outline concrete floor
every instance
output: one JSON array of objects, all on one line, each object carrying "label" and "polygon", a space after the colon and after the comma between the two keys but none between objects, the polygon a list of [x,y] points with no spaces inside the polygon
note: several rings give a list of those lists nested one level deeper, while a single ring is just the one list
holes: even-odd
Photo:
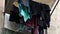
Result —
[{"label": "concrete floor", "polygon": [[[51,25],[50,23],[51,27],[49,28],[48,29],[48,34],[60,34],[60,0],[58,4],[51,17],[51,23],[50,21]],[[0,34],[1,34],[2,30],[3,20],[2,21],[2,17],[3,11],[2,13],[3,9],[2,11],[3,7],[3,2],[4,4],[3,0],[0,0]]]}]

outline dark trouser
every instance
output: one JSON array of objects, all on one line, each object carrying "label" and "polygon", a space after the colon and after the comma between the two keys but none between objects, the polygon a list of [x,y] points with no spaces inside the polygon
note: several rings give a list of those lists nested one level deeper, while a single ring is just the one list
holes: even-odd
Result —
[{"label": "dark trouser", "polygon": [[43,28],[39,26],[39,34],[44,34],[44,29]]},{"label": "dark trouser", "polygon": [[47,34],[47,28],[45,29],[39,26],[39,34]]}]

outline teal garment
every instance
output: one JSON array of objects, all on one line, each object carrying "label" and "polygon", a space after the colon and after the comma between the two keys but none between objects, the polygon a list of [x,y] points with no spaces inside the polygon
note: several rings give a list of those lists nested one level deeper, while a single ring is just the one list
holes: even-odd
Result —
[{"label": "teal garment", "polygon": [[28,19],[30,19],[29,15],[25,12],[23,11],[25,10],[21,10],[21,14],[24,18],[25,23]]},{"label": "teal garment", "polygon": [[[30,19],[30,16],[28,12],[28,8],[27,8],[24,6],[19,2],[18,3],[19,15],[21,17],[23,17],[25,22],[29,19]],[[20,21],[20,28],[19,28],[22,32],[24,30],[23,25],[24,24],[21,24],[22,23],[21,20],[20,18]]]},{"label": "teal garment", "polygon": [[24,27],[22,23],[23,23],[23,19],[21,18],[20,20],[19,29],[22,33],[23,29],[24,31]]},{"label": "teal garment", "polygon": [[19,16],[22,17],[23,16],[25,23],[29,18],[30,20],[30,16],[28,12],[28,8],[23,5],[19,3],[18,5],[19,11]]},{"label": "teal garment", "polygon": [[22,31],[24,30],[23,24],[20,24],[20,26],[19,30]]}]

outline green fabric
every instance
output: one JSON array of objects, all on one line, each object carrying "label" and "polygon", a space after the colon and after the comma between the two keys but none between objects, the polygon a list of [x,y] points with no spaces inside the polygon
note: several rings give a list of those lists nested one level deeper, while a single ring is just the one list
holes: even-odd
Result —
[{"label": "green fabric", "polygon": [[20,14],[24,17],[24,19],[25,23],[28,19],[30,19],[29,15],[27,14],[29,13],[27,13],[23,10],[22,9]]},{"label": "green fabric", "polygon": [[25,23],[29,18],[30,20],[30,16],[29,16],[27,7],[24,6],[20,4],[19,7],[19,15],[20,17],[23,16]]},{"label": "green fabric", "polygon": [[[23,16],[25,23],[29,18],[30,20],[30,16],[28,12],[28,8],[22,5],[20,4],[22,3],[18,3],[19,12],[19,16],[22,17]],[[20,18],[20,20],[20,30],[23,31],[24,30],[23,25],[24,24],[21,24],[22,23],[21,20]]]},{"label": "green fabric", "polygon": [[22,24],[20,24],[20,29],[19,27],[20,31],[21,31],[25,30],[24,29]]}]

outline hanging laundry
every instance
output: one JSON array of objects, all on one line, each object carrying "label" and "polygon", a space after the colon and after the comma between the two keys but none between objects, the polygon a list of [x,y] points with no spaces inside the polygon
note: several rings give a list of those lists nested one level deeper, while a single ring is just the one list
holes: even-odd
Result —
[{"label": "hanging laundry", "polygon": [[[36,15],[37,16],[38,15],[37,20],[36,20],[39,26],[43,26],[44,28],[46,28],[50,26],[50,7],[47,4],[38,3],[38,2],[30,1],[30,14],[32,18],[33,15]],[[42,20],[40,21],[40,17],[42,17]],[[41,22],[42,21],[42,22]]]},{"label": "hanging laundry", "polygon": [[28,7],[24,6],[21,2],[23,1],[19,2],[18,2],[19,14],[19,16],[23,16],[24,18],[25,23],[29,18],[30,20],[30,16],[28,12]]},{"label": "hanging laundry", "polygon": [[[24,1],[23,0],[18,0],[18,7],[16,7],[13,5],[13,9],[11,10],[11,13],[10,13],[10,19],[8,20],[13,21],[20,24],[20,28],[18,28],[22,31],[24,30],[24,25],[27,26],[27,29],[26,30],[31,31],[31,30],[29,30],[29,28],[32,28],[32,32],[33,34],[43,34],[43,29],[47,29],[47,27],[49,27],[50,26],[50,7],[48,5],[45,4],[39,3],[38,2],[30,1],[29,3],[27,0],[26,1],[24,0]],[[37,33],[38,31],[37,27],[39,27],[39,33]],[[25,3],[25,2],[27,2]],[[26,4],[27,3],[27,4]]]},{"label": "hanging laundry", "polygon": [[28,11],[26,12],[30,13],[30,8],[29,4],[30,0],[19,0],[21,1],[21,5],[22,4],[27,7],[28,7]]},{"label": "hanging laundry", "polygon": [[9,21],[12,21],[18,23],[20,22],[20,18],[18,14],[19,14],[19,10],[18,9],[14,4],[12,8],[10,11],[10,16]]},{"label": "hanging laundry", "polygon": [[19,30],[22,31],[23,31],[24,27],[23,29],[23,24],[24,22],[23,17],[19,17],[19,13],[18,6],[17,8],[14,4],[10,12],[10,16],[9,21],[16,22],[18,24],[20,24]]}]

